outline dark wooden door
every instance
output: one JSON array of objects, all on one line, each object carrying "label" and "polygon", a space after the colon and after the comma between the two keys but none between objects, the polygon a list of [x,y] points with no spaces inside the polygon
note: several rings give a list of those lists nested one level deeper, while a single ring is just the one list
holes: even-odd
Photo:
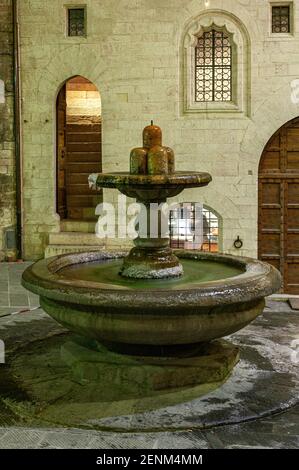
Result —
[{"label": "dark wooden door", "polygon": [[65,219],[67,215],[66,181],[66,85],[64,85],[60,91],[57,100],[57,168],[57,213],[60,215],[61,219]]},{"label": "dark wooden door", "polygon": [[270,263],[281,271],[283,279],[282,291],[289,294],[299,294],[299,117],[284,126],[274,134],[264,150],[261,160],[259,172],[259,258]]},{"label": "dark wooden door", "polygon": [[102,201],[102,195],[90,189],[88,183],[88,176],[92,173],[102,172],[101,157],[101,123],[79,124],[67,124],[66,129],[66,151],[67,155],[66,174],[67,202],[67,215],[68,219],[83,220],[91,220],[95,219],[95,210],[98,203]]}]

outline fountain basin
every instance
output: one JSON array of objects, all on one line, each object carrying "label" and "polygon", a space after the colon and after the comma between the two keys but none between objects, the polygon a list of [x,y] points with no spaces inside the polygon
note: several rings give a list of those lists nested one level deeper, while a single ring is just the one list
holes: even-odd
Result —
[{"label": "fountain basin", "polygon": [[[66,255],[39,261],[24,271],[22,283],[24,287],[40,296],[41,306],[49,315],[71,331],[106,345],[109,349],[119,352],[148,355],[175,354],[192,350],[195,344],[206,342],[229,335],[243,328],[258,316],[264,309],[264,297],[273,293],[280,288],[280,275],[274,267],[253,259],[191,251],[175,251],[175,255],[188,267],[183,278],[165,281],[127,280],[119,276],[117,263],[121,263],[126,253],[95,252]],[[206,277],[212,265],[216,274],[210,278]],[[191,268],[192,276],[187,276]]]},{"label": "fountain basin", "polygon": [[158,175],[135,175],[128,173],[115,172],[106,174],[91,174],[88,179],[90,187],[95,190],[99,190],[102,188],[116,188],[123,194],[131,198],[135,198],[140,202],[159,202],[164,201],[168,198],[177,196],[186,189],[202,187],[207,186],[212,180],[211,175],[205,172],[178,172],[170,174]]}]

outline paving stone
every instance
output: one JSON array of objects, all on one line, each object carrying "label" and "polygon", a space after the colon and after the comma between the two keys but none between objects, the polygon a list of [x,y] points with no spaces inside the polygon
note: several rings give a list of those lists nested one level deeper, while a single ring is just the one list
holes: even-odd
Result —
[{"label": "paving stone", "polygon": [[248,430],[247,424],[235,426],[228,426],[205,433],[204,434],[207,440],[210,441],[215,449],[219,448],[230,449],[244,448],[277,449],[287,449],[298,448],[299,442],[298,436],[287,436],[272,432],[264,433],[260,432],[259,422],[254,423],[256,428],[255,432]]},{"label": "paving stone", "polygon": [[84,449],[88,447],[93,437],[88,434],[87,432],[83,433],[74,433],[71,431],[52,431],[45,433],[42,439],[39,443],[39,448],[55,448],[59,449],[70,448],[74,449],[76,448],[80,449]]},{"label": "paving stone", "polygon": [[13,428],[8,430],[7,430],[5,434],[0,438],[0,449],[34,449],[39,447],[40,442],[44,436],[44,432],[39,430],[23,429],[19,429]]},{"label": "paving stone", "polygon": [[266,311],[269,310],[270,310],[273,312],[284,312],[284,313],[293,311],[287,300],[279,301],[272,300],[270,299],[266,299]]},{"label": "paving stone", "polygon": [[210,444],[206,441],[205,437],[198,432],[191,432],[179,432],[173,433],[169,432],[161,433],[147,433],[141,434],[133,433],[129,434],[117,433],[101,433],[92,439],[88,447],[91,449],[103,449],[107,448],[112,449],[175,449],[179,450],[186,449],[206,449],[210,448]]},{"label": "paving stone", "polygon": [[297,298],[291,298],[290,300],[289,298],[289,303],[291,308],[294,310],[299,311],[299,299]]},{"label": "paving stone", "polygon": [[20,294],[16,293],[12,293],[14,294],[10,294],[9,299],[10,297],[10,304],[11,306],[20,307],[29,307],[29,298],[27,294],[23,293]]},{"label": "paving stone", "polygon": [[3,292],[0,292],[0,307],[8,307],[9,305],[9,296],[7,291]]},{"label": "paving stone", "polygon": [[38,296],[34,294],[30,293],[29,296],[29,302],[30,308],[35,308],[40,306],[40,301],[39,296]]},{"label": "paving stone", "polygon": [[17,309],[14,307],[0,307],[0,317],[3,317],[10,314],[14,313],[19,309]]},{"label": "paving stone", "polygon": [[28,296],[29,296],[29,292],[22,286],[19,284],[15,284],[17,285],[10,285],[10,294],[22,294]]}]

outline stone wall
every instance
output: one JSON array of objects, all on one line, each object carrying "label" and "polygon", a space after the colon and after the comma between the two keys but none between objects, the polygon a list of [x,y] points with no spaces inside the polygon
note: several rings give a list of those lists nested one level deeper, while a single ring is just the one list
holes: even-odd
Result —
[{"label": "stone wall", "polygon": [[[294,34],[286,37],[273,37],[270,33],[270,2],[266,0],[210,0],[210,6],[206,9],[204,0],[84,0],[87,7],[87,38],[66,38],[66,14],[64,0],[21,0],[22,79],[24,135],[25,258],[32,259],[42,256],[50,232],[60,232],[60,222],[55,210],[55,99],[64,81],[75,75],[81,75],[92,81],[101,92],[103,127],[103,171],[128,170],[130,148],[140,145],[142,128],[152,119],[164,129],[164,142],[175,150],[178,169],[209,171],[213,176],[213,182],[208,188],[186,191],[178,200],[201,202],[217,211],[223,219],[223,250],[235,254],[257,256],[257,188],[258,166],[262,150],[273,133],[287,121],[299,115],[299,104],[291,98],[291,82],[299,77],[299,0],[294,0],[295,17]],[[246,88],[244,95],[250,101],[246,113],[184,113],[182,68],[184,59],[183,40],[189,24],[204,14],[208,17],[210,12],[230,19],[246,37],[248,50],[243,52],[248,80],[243,77]],[[232,245],[238,235],[244,240],[244,248],[238,252]],[[116,201],[116,192],[105,191],[105,200]],[[82,0],[72,0],[72,4],[82,5]]]},{"label": "stone wall", "polygon": [[0,0],[0,261],[12,257],[16,254],[14,249],[7,250],[5,233],[7,229],[15,230],[16,221],[15,220],[15,154],[14,131],[14,96],[13,73],[13,25],[12,0]]},{"label": "stone wall", "polygon": [[[99,92],[93,91],[76,91],[67,89],[67,93],[66,97],[67,101],[67,116],[68,118],[73,118],[77,116],[98,116],[100,119],[101,113],[101,101],[100,97]],[[73,123],[74,119],[72,119]]]}]

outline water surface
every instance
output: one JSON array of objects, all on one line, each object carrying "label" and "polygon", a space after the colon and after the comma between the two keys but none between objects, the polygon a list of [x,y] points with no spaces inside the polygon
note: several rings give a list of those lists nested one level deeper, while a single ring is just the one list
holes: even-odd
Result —
[{"label": "water surface", "polygon": [[225,279],[237,276],[245,272],[239,267],[233,266],[219,262],[215,262],[204,260],[194,260],[180,259],[184,270],[184,275],[179,278],[158,280],[139,280],[124,278],[119,274],[122,264],[122,259],[117,260],[99,261],[75,265],[62,269],[59,273],[60,276],[69,280],[80,280],[114,285],[129,289],[180,289],[192,287],[192,285]]}]

